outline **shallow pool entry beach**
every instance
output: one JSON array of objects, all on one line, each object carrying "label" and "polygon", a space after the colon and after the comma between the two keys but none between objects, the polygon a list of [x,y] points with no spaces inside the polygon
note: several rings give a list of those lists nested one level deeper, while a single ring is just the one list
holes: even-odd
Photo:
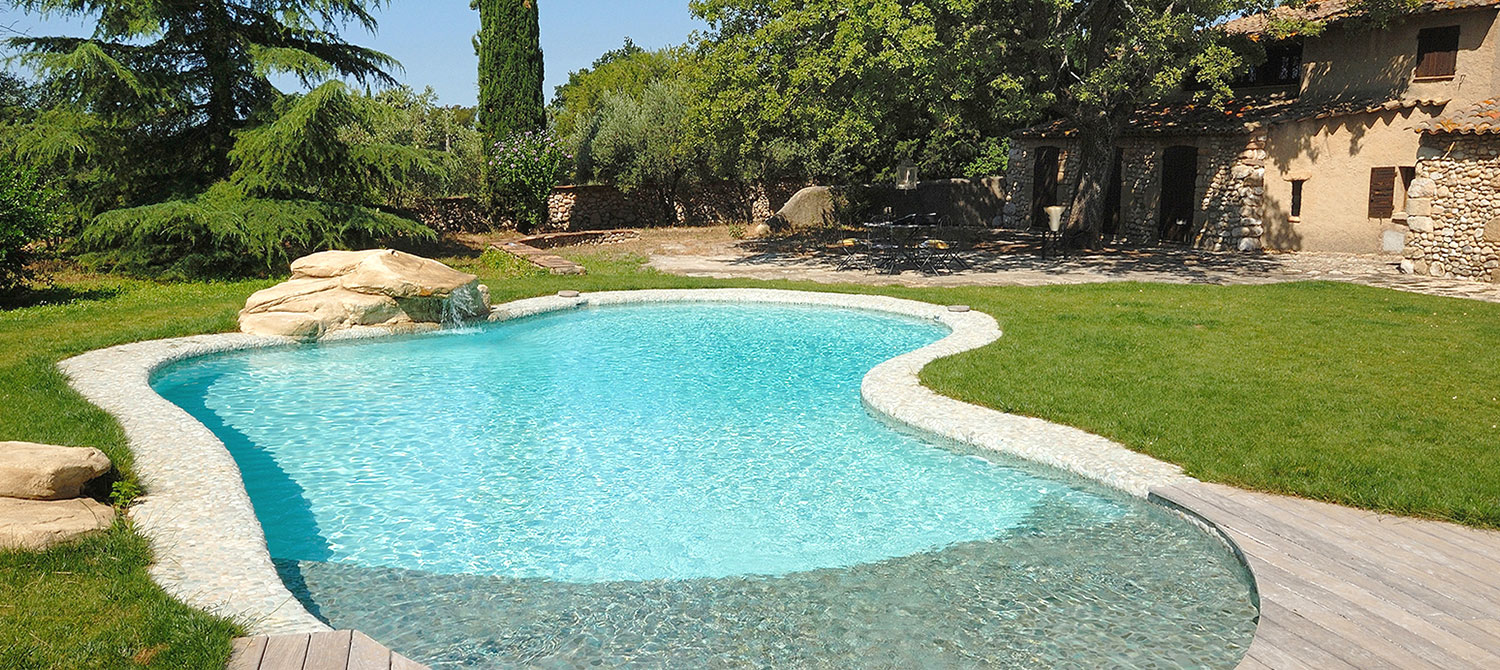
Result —
[{"label": "shallow pool entry beach", "polygon": [[945,336],[938,323],[866,311],[793,305],[678,303],[578,309],[503,322],[468,332],[220,354],[173,364],[156,376],[153,386],[216,433],[235,457],[283,578],[309,609],[336,627],[361,629],[402,653],[440,668],[539,667],[1234,667],[1252,637],[1256,612],[1245,570],[1224,546],[1201,530],[1149,504],[1037,466],[930,443],[871,417],[859,396],[860,379],[875,364]]}]

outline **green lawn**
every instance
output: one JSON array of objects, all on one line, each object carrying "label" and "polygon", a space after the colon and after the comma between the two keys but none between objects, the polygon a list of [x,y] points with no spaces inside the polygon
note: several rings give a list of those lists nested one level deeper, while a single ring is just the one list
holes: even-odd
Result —
[{"label": "green lawn", "polygon": [[[495,259],[451,261],[486,278],[496,302],[569,288],[584,290],[745,285],[881,293],[940,303],[967,303],[998,318],[1007,335],[989,347],[932,364],[922,376],[934,389],[971,402],[1075,425],[1182,466],[1201,479],[1485,527],[1500,525],[1500,305],[1429,297],[1335,283],[1240,287],[1122,284],[1032,288],[911,289],[687,279],[640,271],[639,260],[599,250],[575,255],[592,273],[582,277],[550,277]],[[149,583],[144,568],[149,558],[141,539],[122,526],[106,536],[44,554],[0,554],[0,668],[219,668],[226,656],[233,625],[177,605]],[[47,304],[0,311],[0,437],[100,447],[130,476],[129,457],[118,424],[70,391],[53,363],[78,352],[130,341],[230,329],[246,295],[269,281],[164,285],[108,277],[66,280]]]}]

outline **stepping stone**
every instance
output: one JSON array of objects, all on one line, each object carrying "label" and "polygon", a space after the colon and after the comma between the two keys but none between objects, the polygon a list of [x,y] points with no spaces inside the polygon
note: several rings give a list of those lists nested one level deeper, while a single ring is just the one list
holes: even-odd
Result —
[{"label": "stepping stone", "polygon": [[66,447],[14,441],[0,442],[0,496],[37,500],[59,500],[77,497],[83,485],[109,471],[111,467],[109,459],[99,449],[89,448]]},{"label": "stepping stone", "polygon": [[0,498],[0,549],[43,550],[70,540],[107,529],[114,522],[114,509],[90,499],[78,499],[49,501]]}]

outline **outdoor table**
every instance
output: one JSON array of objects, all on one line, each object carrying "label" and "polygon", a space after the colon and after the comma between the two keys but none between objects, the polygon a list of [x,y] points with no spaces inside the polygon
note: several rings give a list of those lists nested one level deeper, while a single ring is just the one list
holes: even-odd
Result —
[{"label": "outdoor table", "polygon": [[[887,269],[892,273],[898,273],[909,264],[913,267],[919,267],[921,262],[914,256],[918,237],[926,237],[923,233],[937,228],[935,223],[905,223],[899,222],[870,222],[863,224],[868,233],[872,264],[878,269]],[[877,240],[877,232],[882,239]]]}]

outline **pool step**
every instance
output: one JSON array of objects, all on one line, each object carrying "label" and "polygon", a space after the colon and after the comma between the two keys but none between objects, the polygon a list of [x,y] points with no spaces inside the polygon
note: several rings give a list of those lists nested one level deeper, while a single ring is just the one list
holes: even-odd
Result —
[{"label": "pool step", "polygon": [[420,664],[392,651],[359,631],[341,630],[321,633],[245,637],[235,639],[227,670],[429,670],[427,666]]}]

